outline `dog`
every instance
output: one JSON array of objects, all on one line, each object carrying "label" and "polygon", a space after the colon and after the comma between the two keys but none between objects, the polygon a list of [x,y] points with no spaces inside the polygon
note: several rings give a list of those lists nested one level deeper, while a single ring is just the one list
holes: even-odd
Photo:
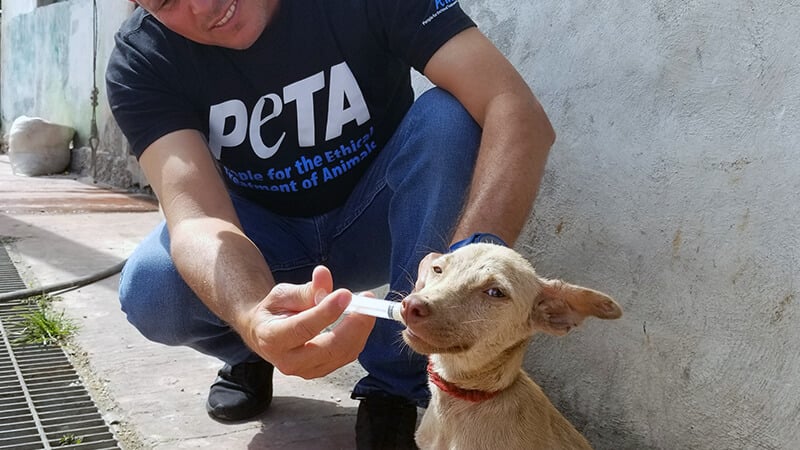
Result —
[{"label": "dog", "polygon": [[500,245],[475,243],[438,257],[431,262],[427,273],[421,273],[422,286],[402,300],[401,315],[406,327],[401,334],[404,342],[417,353],[429,355],[429,384],[432,396],[415,435],[416,444],[422,449],[474,450],[479,449],[571,449],[591,449],[589,443],[552,404],[537,384],[524,372],[522,365],[527,346],[537,331],[563,336],[589,316],[605,319],[621,318],[622,309],[612,298],[600,292],[561,281],[540,278],[526,259],[514,250]]}]

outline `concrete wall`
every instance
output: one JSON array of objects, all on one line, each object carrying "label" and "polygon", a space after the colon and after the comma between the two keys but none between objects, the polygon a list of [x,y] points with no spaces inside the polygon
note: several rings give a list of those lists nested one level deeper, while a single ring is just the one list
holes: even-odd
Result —
[{"label": "concrete wall", "polygon": [[625,316],[617,322],[587,321],[583,328],[564,338],[538,337],[525,365],[555,402],[600,449],[800,449],[800,274],[800,158],[800,0],[562,1],[461,0],[463,6],[523,74],[545,106],[558,133],[529,229],[517,247],[532,259],[541,275],[563,278],[608,292],[624,306]]},{"label": "concrete wall", "polygon": [[[599,449],[800,448],[800,344],[799,277],[800,161],[797,157],[800,140],[800,0],[562,1],[461,0],[464,7],[524,75],[545,106],[558,133],[535,212],[518,248],[533,260],[540,273],[597,288],[614,296],[625,307],[625,318],[615,322],[588,321],[582,329],[564,338],[541,336],[534,341],[526,366],[550,396]],[[85,145],[91,117],[92,55],[91,0],[72,0],[34,9],[34,1],[16,0],[4,4],[2,35],[2,122],[5,130],[18,114],[39,115],[77,128],[79,145]],[[96,78],[101,92],[98,117],[104,173],[118,184],[136,179],[127,162],[125,144],[108,113],[102,78],[113,32],[130,9],[127,0],[99,0],[101,37]]]},{"label": "concrete wall", "polygon": [[127,144],[111,117],[105,94],[104,73],[108,56],[113,46],[113,34],[132,8],[131,3],[126,0],[105,0],[97,2],[98,11],[97,70],[94,72],[93,4],[92,0],[75,0],[63,1],[40,7],[32,0],[12,0],[4,5],[2,29],[0,90],[0,112],[3,132],[7,133],[14,119],[21,115],[36,116],[75,128],[77,132],[73,156],[74,168],[91,175],[91,161],[88,149],[93,111],[91,97],[95,81],[100,92],[96,113],[100,140],[96,159],[98,180],[111,183],[117,186],[128,187],[141,181],[138,168],[127,154]]}]

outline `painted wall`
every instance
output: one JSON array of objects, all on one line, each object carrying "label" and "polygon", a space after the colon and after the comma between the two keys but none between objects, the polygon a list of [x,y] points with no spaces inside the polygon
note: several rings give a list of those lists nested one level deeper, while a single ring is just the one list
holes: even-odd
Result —
[{"label": "painted wall", "polygon": [[462,5],[523,74],[544,105],[558,134],[529,228],[517,247],[533,260],[540,274],[594,287],[614,296],[625,308],[625,316],[617,322],[587,321],[583,328],[564,338],[541,336],[534,341],[526,366],[554,401],[600,449],[781,449],[800,448],[800,232],[800,1],[774,0],[519,1],[501,0],[462,0]]},{"label": "painted wall", "polygon": [[3,13],[0,53],[2,72],[0,76],[0,114],[4,133],[8,131],[14,119],[21,115],[36,116],[75,128],[77,132],[73,157],[86,171],[90,166],[88,147],[91,133],[92,113],[92,90],[96,81],[100,93],[96,113],[100,140],[97,155],[97,179],[119,186],[128,187],[141,181],[138,168],[127,154],[127,144],[112,119],[105,98],[104,72],[106,63],[113,44],[113,34],[132,8],[131,3],[126,0],[97,0],[98,31],[96,72],[94,68],[93,5],[92,0],[75,0],[63,1],[36,8],[36,1],[26,0],[5,1]]},{"label": "painted wall", "polygon": [[[534,213],[518,248],[533,260],[540,273],[599,289],[614,296],[625,308],[624,318],[614,322],[588,321],[583,328],[564,338],[538,337],[525,365],[554,401],[599,449],[800,448],[800,305],[800,250],[797,225],[800,220],[800,163],[797,158],[800,136],[800,0],[560,1],[462,0],[462,5],[520,70],[545,106],[558,133]],[[78,128],[79,145],[85,145],[91,119],[92,57],[92,1],[70,0],[35,9],[34,0],[5,1],[2,30],[2,125],[6,131],[17,114],[40,115]],[[96,77],[101,93],[98,112],[103,172],[119,186],[136,178],[126,155],[126,145],[108,113],[100,69]],[[98,68],[104,68],[114,31],[130,10],[128,0],[100,0]]]}]

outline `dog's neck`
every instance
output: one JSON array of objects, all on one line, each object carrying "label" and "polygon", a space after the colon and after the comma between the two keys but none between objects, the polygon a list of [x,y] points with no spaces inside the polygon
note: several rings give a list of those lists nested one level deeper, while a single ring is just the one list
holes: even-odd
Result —
[{"label": "dog's neck", "polygon": [[444,379],[435,371],[433,363],[429,361],[427,370],[430,381],[441,391],[453,397],[475,403],[477,403],[491,399],[502,391],[491,391],[467,389],[462,388],[455,384]]},{"label": "dog's neck", "polygon": [[465,358],[463,354],[434,354],[429,357],[428,372],[430,381],[441,391],[453,397],[472,402],[484,401],[492,398],[513,384],[518,377],[521,369],[525,349],[531,339],[527,338],[510,347],[485,363],[476,365],[474,358]]}]

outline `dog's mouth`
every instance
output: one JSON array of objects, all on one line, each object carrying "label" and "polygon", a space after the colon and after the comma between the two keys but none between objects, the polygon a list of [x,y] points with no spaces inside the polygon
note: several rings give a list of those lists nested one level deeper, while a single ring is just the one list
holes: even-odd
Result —
[{"label": "dog's mouth", "polygon": [[447,354],[460,353],[468,350],[472,345],[461,343],[441,342],[450,340],[444,337],[420,336],[421,333],[413,330],[407,327],[402,333],[403,339],[412,349],[418,353],[427,355],[432,354]]}]

